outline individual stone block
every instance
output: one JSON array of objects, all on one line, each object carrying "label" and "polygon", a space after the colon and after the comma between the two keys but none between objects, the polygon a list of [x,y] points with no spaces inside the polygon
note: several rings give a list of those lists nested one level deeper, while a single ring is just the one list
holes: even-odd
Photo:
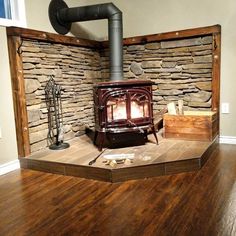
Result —
[{"label": "individual stone block", "polygon": [[145,49],[154,50],[159,49],[161,46],[162,45],[158,42],[154,42],[156,43],[148,43],[145,45]]},{"label": "individual stone block", "polygon": [[28,122],[32,123],[30,122],[36,122],[40,120],[40,116],[41,114],[40,110],[29,110],[27,111],[28,115]]},{"label": "individual stone block", "polygon": [[36,58],[30,57],[24,57],[23,55],[22,60],[22,62],[25,63],[41,63],[42,59],[41,61],[41,58],[38,58],[34,57]]},{"label": "individual stone block", "polygon": [[141,67],[144,69],[149,68],[160,68],[161,66],[161,61],[145,61],[141,63]]},{"label": "individual stone block", "polygon": [[33,127],[29,128],[29,134],[43,130],[48,130],[48,124],[46,123]]},{"label": "individual stone block", "polygon": [[192,52],[192,56],[198,56],[211,55],[212,54],[212,50],[206,50],[202,51],[196,51]]},{"label": "individual stone block", "polygon": [[193,60],[192,56],[185,56],[181,57],[178,56],[174,57],[163,57],[163,61],[174,62],[190,61],[191,64],[193,62]]},{"label": "individual stone block", "polygon": [[212,85],[211,81],[206,81],[208,82],[199,82],[195,83],[196,87],[200,89],[200,90],[211,91],[212,91]]},{"label": "individual stone block", "polygon": [[154,95],[153,96],[153,100],[157,102],[163,100],[163,97],[162,96]]},{"label": "individual stone block", "polygon": [[201,43],[201,38],[193,38],[191,39],[176,40],[170,41],[165,41],[161,42],[161,48],[175,48],[179,47],[194,46],[201,45],[202,41]]},{"label": "individual stone block", "polygon": [[28,94],[32,93],[37,90],[41,87],[41,85],[39,81],[35,79],[26,79],[25,82],[25,93]]},{"label": "individual stone block", "polygon": [[143,70],[139,64],[135,62],[133,62],[130,67],[130,69],[135,75],[139,75],[143,74]]},{"label": "individual stone block", "polygon": [[37,104],[41,104],[42,100],[42,99],[37,97],[35,93],[30,93],[32,94],[26,94],[26,102],[27,106],[35,105]]},{"label": "individual stone block", "polygon": [[188,102],[188,106],[190,107],[203,108],[210,108],[211,107],[211,103],[207,102],[208,103],[204,102]]},{"label": "individual stone block", "polygon": [[31,74],[36,75],[49,75],[47,76],[52,75],[53,75],[54,71],[51,69],[34,69],[30,71]]},{"label": "individual stone block", "polygon": [[213,40],[213,37],[211,36],[205,36],[207,37],[203,37],[202,40],[202,44],[211,44]]},{"label": "individual stone block", "polygon": [[161,96],[166,95],[178,95],[183,94],[183,91],[175,89],[170,89],[172,90],[158,90],[157,89],[156,94]]},{"label": "individual stone block", "polygon": [[197,56],[193,58],[194,63],[209,63],[210,62],[211,64],[212,60],[212,55],[208,55],[206,56]]},{"label": "individual stone block", "polygon": [[35,64],[29,63],[23,63],[23,69],[26,70],[35,68]]},{"label": "individual stone block", "polygon": [[164,96],[164,100],[167,101],[178,101],[179,99],[179,97],[177,96]]},{"label": "individual stone block", "polygon": [[128,52],[139,51],[144,51],[145,48],[144,45],[130,45],[132,46],[128,46],[127,49]]},{"label": "individual stone block", "polygon": [[159,89],[162,90],[166,90],[177,89],[181,90],[182,89],[190,89],[195,88],[195,86],[187,84],[182,83],[182,84],[173,83],[175,84],[168,83],[170,84],[162,84],[158,85]]},{"label": "individual stone block", "polygon": [[85,78],[90,79],[97,78],[101,78],[101,74],[100,71],[85,71],[84,74]]},{"label": "individual stone block", "polygon": [[190,64],[184,65],[181,67],[185,70],[186,68],[186,70],[189,69],[203,69],[207,68],[210,69],[212,68],[212,64],[210,63],[201,63],[197,64]]},{"label": "individual stone block", "polygon": [[197,93],[193,93],[187,94],[184,98],[185,101],[192,102],[205,102],[209,101],[209,100],[211,97],[211,92],[204,91],[200,91]]},{"label": "individual stone block", "polygon": [[163,68],[174,68],[176,66],[177,62],[163,62],[162,65]]},{"label": "individual stone block", "polygon": [[210,73],[213,71],[210,69],[202,69],[199,68],[195,69],[187,69],[184,71],[190,74],[199,74]]}]

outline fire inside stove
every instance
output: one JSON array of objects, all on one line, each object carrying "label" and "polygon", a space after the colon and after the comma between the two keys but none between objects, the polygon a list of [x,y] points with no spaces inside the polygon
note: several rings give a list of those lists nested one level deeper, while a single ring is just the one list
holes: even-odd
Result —
[{"label": "fire inside stove", "polygon": [[120,133],[127,133],[128,136],[132,132],[141,133],[147,136],[148,130],[151,130],[155,137],[157,142],[158,142],[153,122],[152,97],[152,81],[134,80],[128,80],[130,81],[109,82],[105,82],[97,84],[94,88],[94,97],[95,119],[95,135],[94,142],[95,144],[98,138],[98,145],[100,150],[102,148],[103,144],[106,134],[111,133],[115,134]]},{"label": "fire inside stove", "polygon": [[[107,118],[108,122],[111,122],[115,120],[130,119],[134,119],[138,118],[149,117],[149,101],[148,97],[142,94],[139,94],[135,93],[130,99],[130,103],[126,103],[126,102],[128,98],[125,96],[121,95],[113,96],[107,103]],[[129,108],[126,104],[130,104],[130,117],[128,117],[128,112]]]}]

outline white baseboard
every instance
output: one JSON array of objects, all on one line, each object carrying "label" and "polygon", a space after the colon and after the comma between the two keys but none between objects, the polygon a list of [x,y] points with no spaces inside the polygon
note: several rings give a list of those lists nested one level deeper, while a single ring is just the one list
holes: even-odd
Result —
[{"label": "white baseboard", "polygon": [[2,175],[8,173],[12,171],[20,168],[20,165],[19,160],[14,160],[16,161],[13,161],[6,163],[2,165],[0,165],[0,175]]},{"label": "white baseboard", "polygon": [[219,138],[219,142],[225,144],[236,144],[236,137],[234,136],[220,136]]}]

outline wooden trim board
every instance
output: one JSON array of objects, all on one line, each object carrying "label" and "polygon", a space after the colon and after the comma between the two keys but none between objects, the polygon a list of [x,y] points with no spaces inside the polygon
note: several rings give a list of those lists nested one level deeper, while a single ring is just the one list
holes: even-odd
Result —
[{"label": "wooden trim board", "polygon": [[17,141],[18,153],[19,157],[29,156],[30,152],[30,145],[28,127],[28,119],[26,105],[25,88],[24,81],[23,68],[22,59],[21,55],[18,50],[21,44],[21,38],[18,36],[8,37],[8,45],[10,64],[11,73],[11,77],[13,96],[13,101],[15,117],[16,131]]},{"label": "wooden trim board", "polygon": [[67,45],[80,46],[94,48],[100,48],[102,44],[98,41],[86,39],[77,38],[75,37],[62,35],[51,33],[35,30],[16,27],[8,27],[7,29],[7,33],[8,37],[15,36],[22,37],[20,38],[27,39],[32,39],[44,41],[48,42],[59,43]]},{"label": "wooden trim board", "polygon": [[[219,25],[215,25],[211,26],[203,27],[189,29],[174,31],[162,33],[154,34],[139,36],[124,38],[123,43],[123,45],[127,46],[129,45],[140,44],[149,43],[157,41],[170,40],[187,38],[200,36],[213,35],[213,34],[217,35],[221,33],[221,26]],[[101,42],[103,47],[108,47],[108,41],[104,41],[102,42]]]}]

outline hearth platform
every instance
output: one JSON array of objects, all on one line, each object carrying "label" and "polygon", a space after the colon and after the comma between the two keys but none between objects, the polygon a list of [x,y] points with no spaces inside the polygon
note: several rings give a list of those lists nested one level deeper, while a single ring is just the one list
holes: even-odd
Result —
[{"label": "hearth platform", "polygon": [[[149,141],[144,145],[131,147],[112,149],[104,148],[102,154],[93,144],[90,138],[86,135],[71,140],[69,149],[53,151],[48,149],[35,153],[28,157],[20,158],[20,163],[22,168],[26,168],[41,171],[72,176],[105,181],[110,182],[118,182],[135,179],[145,178],[191,171],[196,171],[200,169],[208,159],[218,143],[218,136],[214,141],[208,142],[167,139],[162,138],[162,136],[158,134],[159,145],[156,144],[154,139],[151,134],[148,137]],[[117,164],[114,168],[110,165],[106,165],[104,156],[115,154],[131,154],[134,158],[131,164]],[[92,165],[89,165],[89,162],[98,156],[100,155],[96,162]]]}]

